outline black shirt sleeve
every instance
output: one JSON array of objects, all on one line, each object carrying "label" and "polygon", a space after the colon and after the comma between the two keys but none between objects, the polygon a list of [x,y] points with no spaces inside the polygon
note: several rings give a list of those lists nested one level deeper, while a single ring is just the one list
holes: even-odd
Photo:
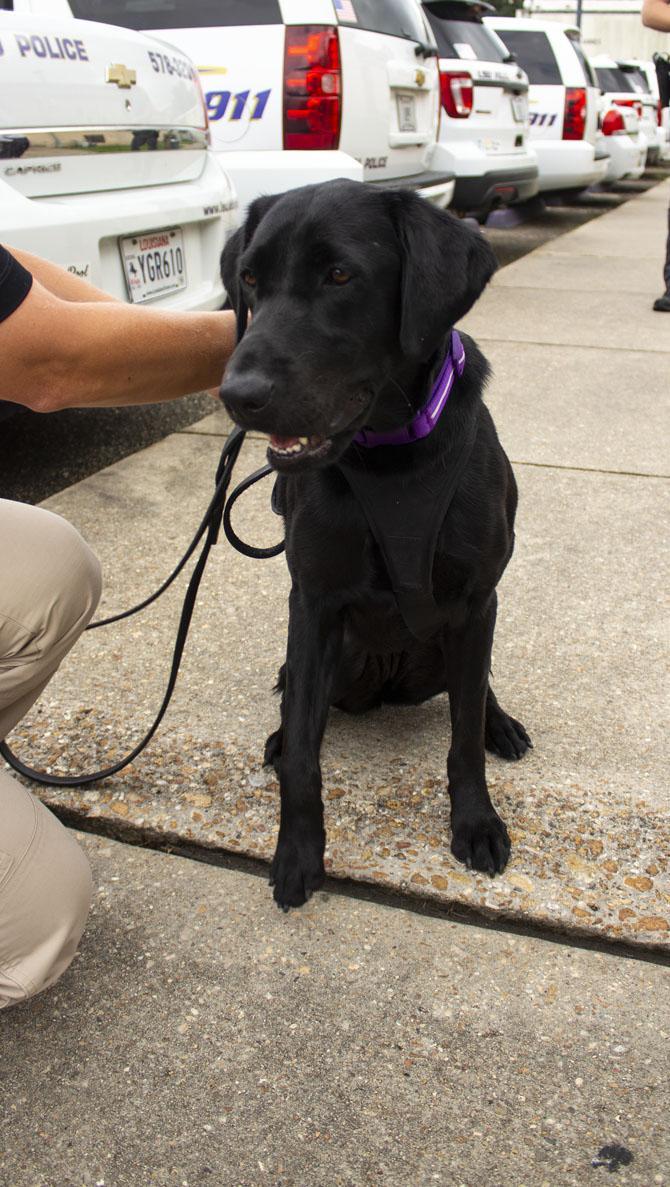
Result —
[{"label": "black shirt sleeve", "polygon": [[18,308],[30,291],[33,280],[32,275],[0,244],[0,322],[4,320]]}]

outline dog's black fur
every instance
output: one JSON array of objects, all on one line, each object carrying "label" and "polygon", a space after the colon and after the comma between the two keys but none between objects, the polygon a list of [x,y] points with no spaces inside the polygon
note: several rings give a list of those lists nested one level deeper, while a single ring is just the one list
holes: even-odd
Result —
[{"label": "dog's black fur", "polygon": [[[222,275],[242,330],[250,309],[253,318],[228,367],[220,393],[225,406],[238,425],[270,434],[269,460],[278,472],[276,498],[285,520],[287,559],[292,580],[286,662],[280,671],[281,726],[267,741],[265,758],[278,772],[281,792],[280,832],[271,874],[276,902],[285,908],[301,905],[323,881],[325,840],[319,754],[330,704],[356,713],[388,701],[416,703],[448,690],[452,730],[448,767],[453,854],[467,866],[492,874],[503,871],[511,848],[507,831],[491,802],[485,779],[485,746],[506,758],[519,758],[531,743],[523,727],[500,708],[488,682],[496,609],[496,586],[511,555],[517,494],[513,474],[481,395],[489,367],[474,342],[463,334],[467,364],[433,433],[417,443],[363,450],[351,441],[362,425],[381,432],[406,424],[425,402],[448,345],[451,326],[466,314],[496,269],[495,257],[482,235],[408,191],[376,191],[359,183],[339,181],[257,200],[222,255]],[[449,469],[475,419],[475,444],[439,534],[433,569],[434,592],[445,622],[427,641],[419,642],[404,623],[368,522],[336,463],[339,457],[364,454],[370,473],[397,473],[398,488],[439,459]],[[287,438],[309,437],[309,446],[296,456],[282,453]]]}]

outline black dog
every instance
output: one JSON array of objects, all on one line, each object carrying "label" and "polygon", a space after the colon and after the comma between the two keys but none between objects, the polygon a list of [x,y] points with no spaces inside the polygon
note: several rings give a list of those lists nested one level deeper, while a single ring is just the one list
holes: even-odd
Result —
[{"label": "black dog", "polygon": [[287,656],[278,681],[282,694],[280,729],[267,740],[265,759],[278,770],[281,792],[280,832],[271,873],[275,900],[284,908],[301,905],[323,881],[325,840],[319,755],[330,704],[355,713],[386,702],[417,703],[448,690],[453,738],[448,759],[453,854],[471,868],[492,874],[503,871],[511,849],[508,834],[489,797],[485,776],[485,746],[506,758],[519,758],[531,743],[523,727],[501,710],[488,683],[496,610],[496,586],[511,555],[517,494],[513,474],[481,395],[489,367],[474,342],[464,335],[465,367],[460,378],[452,361],[452,391],[431,432],[408,441],[418,423],[448,350],[463,349],[450,329],[470,308],[496,269],[495,257],[482,236],[409,191],[376,191],[360,183],[337,181],[255,201],[242,228],[229,241],[222,258],[223,277],[242,332],[250,309],[254,317],[229,364],[220,393],[225,406],[237,425],[269,434],[268,458],[278,474],[273,500],[285,519],[287,559],[292,580]]}]

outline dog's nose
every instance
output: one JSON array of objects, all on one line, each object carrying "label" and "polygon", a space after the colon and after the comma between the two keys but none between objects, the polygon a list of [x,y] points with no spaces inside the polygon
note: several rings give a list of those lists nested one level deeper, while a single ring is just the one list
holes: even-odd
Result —
[{"label": "dog's nose", "polygon": [[233,419],[243,424],[250,418],[257,417],[269,404],[273,394],[274,385],[268,377],[252,371],[225,377],[220,389],[220,397]]}]

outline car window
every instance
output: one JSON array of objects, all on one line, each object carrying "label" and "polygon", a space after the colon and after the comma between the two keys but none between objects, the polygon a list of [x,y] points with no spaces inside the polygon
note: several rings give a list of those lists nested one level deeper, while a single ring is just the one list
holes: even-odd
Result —
[{"label": "car window", "polygon": [[377,0],[333,0],[339,24],[351,24],[366,30],[402,37],[424,42],[427,35],[419,5],[413,0],[383,0],[383,4]]},{"label": "car window", "polygon": [[491,62],[504,62],[505,58],[500,46],[487,28],[477,21],[450,17],[449,13],[460,7],[453,4],[436,2],[424,5],[425,12],[436,39],[440,57]]},{"label": "car window", "polygon": [[526,73],[531,84],[546,85],[563,84],[557,61],[547,35],[543,31],[496,29],[498,35],[515,55],[519,64]]},{"label": "car window", "polygon": [[117,25],[138,30],[272,24],[283,24],[278,0],[68,0],[74,17]]},{"label": "car window", "polygon": [[637,93],[646,94],[650,94],[651,92],[646,76],[641,70],[635,69],[630,69],[622,68],[632,87]]},{"label": "car window", "polygon": [[611,67],[602,67],[596,66],[596,73],[601,90],[605,92],[631,92],[634,90],[626,74],[619,68]]}]

